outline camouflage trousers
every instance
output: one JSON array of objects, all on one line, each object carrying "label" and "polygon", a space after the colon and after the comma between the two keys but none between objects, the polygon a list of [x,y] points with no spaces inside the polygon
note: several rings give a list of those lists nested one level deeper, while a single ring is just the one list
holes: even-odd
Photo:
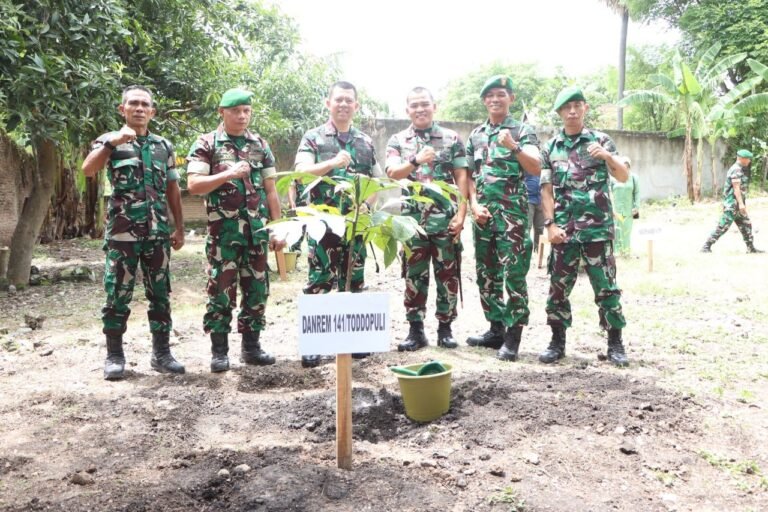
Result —
[{"label": "camouflage trousers", "polygon": [[232,310],[236,304],[238,279],[241,287],[241,299],[237,322],[237,331],[243,333],[261,331],[265,325],[265,311],[269,288],[269,282],[267,268],[267,259],[268,241],[258,240],[247,245],[235,244],[219,244],[209,237],[206,243],[206,251],[208,262],[207,304],[203,322],[205,333],[227,333],[231,331]]},{"label": "camouflage trousers", "polygon": [[106,302],[102,310],[103,333],[111,335],[122,335],[126,330],[126,325],[131,311],[129,305],[132,299],[136,275],[139,265],[142,271],[145,296],[148,302],[148,319],[151,332],[170,332],[172,325],[170,299],[171,288],[169,267],[170,253],[170,240],[155,240],[136,242],[124,242],[107,240],[104,245],[106,256],[106,265],[104,279],[104,287],[106,294]]},{"label": "camouflage trousers", "polygon": [[[345,291],[348,261],[350,245],[329,230],[319,243],[308,236],[308,260],[309,264],[308,281],[303,290],[304,294],[320,294],[329,293],[336,284],[339,291]],[[361,292],[364,285],[364,266],[367,253],[361,239],[356,239],[352,245],[355,257],[353,263],[352,271],[351,292]]]},{"label": "camouflage trousers", "polygon": [[406,311],[406,318],[409,322],[416,321],[424,321],[426,314],[426,302],[428,298],[430,261],[432,262],[437,294],[436,301],[436,317],[439,322],[448,323],[452,322],[457,316],[457,298],[459,286],[459,277],[458,273],[462,249],[460,242],[453,243],[453,235],[446,231],[441,233],[423,236],[417,235],[408,244],[412,252],[406,263],[405,282],[405,295],[404,304]]},{"label": "camouflage trousers", "polygon": [[[528,296],[526,278],[530,265],[532,250],[532,243],[528,234],[527,217],[518,218],[507,215],[497,215],[484,226],[474,225],[473,231],[475,250],[477,281],[482,307],[486,320],[500,322],[507,326],[527,325],[529,318]],[[505,289],[508,299],[504,301]]]},{"label": "camouflage trousers", "polygon": [[741,234],[744,241],[749,248],[753,245],[753,234],[751,221],[747,215],[742,215],[737,210],[725,209],[721,217],[715,230],[710,235],[704,246],[712,246],[721,236],[727,232],[731,225],[735,222]]},{"label": "camouflage trousers", "polygon": [[614,328],[623,328],[626,324],[620,302],[621,291],[616,284],[616,266],[612,241],[603,241],[580,243],[571,241],[559,244],[553,244],[548,263],[548,268],[550,275],[550,286],[546,304],[547,325],[561,325],[568,329],[572,324],[571,304],[568,299],[577,279],[580,261],[584,260],[585,268],[591,284],[599,311],[600,326],[605,329]]}]

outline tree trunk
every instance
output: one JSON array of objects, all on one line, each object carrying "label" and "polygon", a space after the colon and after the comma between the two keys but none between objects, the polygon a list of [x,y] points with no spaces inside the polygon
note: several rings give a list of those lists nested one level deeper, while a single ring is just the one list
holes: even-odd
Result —
[{"label": "tree trunk", "polygon": [[693,204],[695,200],[693,182],[692,155],[692,132],[691,117],[690,113],[686,113],[686,132],[684,146],[683,162],[687,188],[687,194],[690,202]]},{"label": "tree trunk", "polygon": [[9,282],[18,287],[23,287],[28,284],[33,251],[40,229],[48,211],[53,192],[56,173],[59,166],[59,156],[54,141],[46,139],[35,141],[34,146],[37,163],[37,167],[34,176],[34,183],[30,196],[26,199],[11,241],[11,253],[7,276]]},{"label": "tree trunk", "polygon": [[710,140],[711,162],[711,169],[712,191],[712,198],[715,199],[717,198],[717,192],[718,190],[716,174],[717,165],[716,158],[716,143],[717,139]]},{"label": "tree trunk", "polygon": [[[620,49],[618,75],[618,101],[622,100],[624,95],[626,68],[626,49],[628,28],[629,14],[628,8],[624,7],[622,13],[622,24],[620,40]],[[623,130],[623,110],[621,107],[617,107],[617,130]]]},{"label": "tree trunk", "polygon": [[694,184],[694,197],[696,201],[701,201],[701,182],[702,178],[703,158],[703,142],[701,138],[697,139],[696,164],[696,174]]}]

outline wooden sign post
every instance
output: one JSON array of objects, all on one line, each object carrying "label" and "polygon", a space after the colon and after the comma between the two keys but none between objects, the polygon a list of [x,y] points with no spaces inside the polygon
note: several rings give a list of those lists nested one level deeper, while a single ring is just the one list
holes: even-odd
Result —
[{"label": "wooden sign post", "polygon": [[285,260],[285,256],[282,249],[275,251],[275,257],[280,277],[281,281],[287,281],[287,273]]},{"label": "wooden sign post", "polygon": [[637,230],[638,235],[642,237],[647,238],[647,247],[648,269],[649,273],[653,272],[653,255],[654,237],[661,233],[661,226],[646,226]]},{"label": "wooden sign post", "polygon": [[337,467],[341,469],[352,469],[352,353],[371,352],[388,352],[390,323],[389,314],[389,293],[371,293],[353,294],[346,291],[332,294],[316,295],[300,295],[298,302],[299,351],[301,355],[336,355],[336,427]]}]

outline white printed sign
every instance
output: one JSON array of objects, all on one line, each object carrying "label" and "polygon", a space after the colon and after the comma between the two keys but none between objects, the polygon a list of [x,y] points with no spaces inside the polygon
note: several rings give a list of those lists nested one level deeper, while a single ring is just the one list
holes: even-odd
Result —
[{"label": "white printed sign", "polygon": [[390,334],[389,293],[356,293],[342,292],[319,295],[300,295],[298,303],[298,314],[299,350],[301,355],[330,355],[366,352],[386,352],[390,350]]},{"label": "white printed sign", "polygon": [[636,232],[640,237],[645,237],[649,238],[661,234],[662,230],[661,226],[649,225],[651,226],[647,226],[639,227]]}]

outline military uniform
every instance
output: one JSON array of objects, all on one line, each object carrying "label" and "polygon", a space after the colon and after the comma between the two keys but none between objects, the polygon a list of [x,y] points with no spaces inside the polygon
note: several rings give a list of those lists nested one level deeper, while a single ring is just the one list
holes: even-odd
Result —
[{"label": "military uniform", "polygon": [[[433,204],[409,201],[402,206],[402,214],[414,218],[425,231],[427,235],[418,235],[408,242],[411,253],[406,262],[406,282],[405,299],[406,317],[409,322],[423,322],[426,314],[426,302],[428,294],[430,259],[433,265],[437,294],[435,315],[439,322],[450,324],[457,316],[457,297],[459,286],[459,268],[462,248],[460,242],[456,241],[448,229],[450,222],[458,211],[458,195],[451,200],[424,188],[421,193],[433,200]],[[454,169],[466,169],[468,165],[464,145],[456,132],[435,124],[425,130],[417,130],[412,126],[392,136],[387,145],[387,167],[405,162],[427,145],[435,149],[436,157],[431,163],[421,165],[409,175],[408,179],[422,183],[430,183],[435,180],[454,184]]]},{"label": "military uniform", "polygon": [[[129,315],[137,268],[141,266],[146,297],[149,303],[148,314],[150,329],[153,333],[169,333],[172,326],[170,300],[171,287],[169,270],[170,250],[170,233],[166,193],[168,181],[177,181],[179,176],[175,166],[175,154],[171,142],[150,132],[146,137],[137,137],[134,141],[118,145],[112,152],[107,163],[107,177],[113,190],[108,202],[104,249],[106,253],[104,284],[107,297],[102,311],[103,333],[112,336],[121,336],[125,331]],[[92,150],[97,150],[110,140],[119,137],[118,132],[110,132],[99,137],[92,145]]]},{"label": "military uniform", "polygon": [[268,234],[263,228],[270,219],[263,182],[275,174],[275,159],[267,142],[261,137],[247,130],[243,136],[230,137],[220,125],[217,130],[202,136],[190,147],[188,173],[204,175],[222,173],[240,161],[247,161],[252,168],[248,177],[227,182],[207,194],[206,201],[208,227],[206,250],[208,265],[207,303],[203,324],[206,333],[228,333],[231,329],[232,310],[237,301],[237,282],[239,278],[243,297],[237,323],[238,333],[260,332],[265,327],[265,310],[269,289],[267,268]]},{"label": "military uniform", "polygon": [[546,143],[542,152],[541,184],[552,183],[555,202],[555,223],[566,231],[566,242],[552,245],[549,261],[550,289],[546,304],[547,324],[569,328],[572,323],[571,306],[568,298],[576,281],[580,260],[584,260],[599,310],[600,325],[605,329],[622,329],[626,324],[620,302],[621,292],[616,283],[616,268],[613,250],[614,225],[609,187],[609,172],[605,161],[591,157],[586,148],[595,141],[613,155],[617,153],[615,145],[609,135],[585,128],[580,133],[571,138],[562,131]]},{"label": "military uniform", "polygon": [[710,248],[721,236],[727,232],[731,225],[735,222],[749,251],[755,253],[751,220],[748,215],[740,213],[734,191],[733,182],[735,179],[740,185],[740,189],[743,203],[746,204],[750,175],[750,170],[749,166],[743,167],[737,162],[731,166],[726,175],[723,193],[724,197],[723,204],[723,212],[716,228],[710,235],[706,241],[703,248],[707,253]]},{"label": "military uniform", "polygon": [[[335,180],[351,180],[355,174],[369,176],[380,175],[376,160],[372,138],[352,126],[347,134],[340,134],[332,122],[328,122],[305,133],[298,147],[297,155],[309,154],[313,163],[317,163],[332,159],[343,149],[351,155],[352,163],[345,169],[334,169],[324,175]],[[340,292],[345,290],[348,259],[350,255],[350,244],[329,230],[320,242],[308,238],[309,264],[308,281],[303,291],[308,294],[330,293],[336,283]],[[337,208],[344,214],[349,212],[351,205],[342,195],[334,193],[334,186],[320,181],[310,192],[310,202],[314,205],[323,205]],[[358,239],[351,244],[354,255],[351,292],[361,292],[364,285],[364,264],[367,253],[362,240]]]},{"label": "military uniform", "polygon": [[[486,319],[492,323],[501,323],[507,327],[527,325],[529,317],[526,277],[530,264],[532,245],[528,232],[528,202],[523,170],[514,152],[497,143],[499,132],[504,129],[508,129],[521,148],[528,145],[538,146],[538,137],[530,126],[515,121],[510,115],[500,125],[494,125],[488,120],[471,132],[467,145],[469,165],[476,188],[478,203],[489,210],[491,217],[482,227],[475,222],[473,229],[476,262],[477,278],[482,306]],[[505,304],[504,297],[505,288],[508,298]]]}]

